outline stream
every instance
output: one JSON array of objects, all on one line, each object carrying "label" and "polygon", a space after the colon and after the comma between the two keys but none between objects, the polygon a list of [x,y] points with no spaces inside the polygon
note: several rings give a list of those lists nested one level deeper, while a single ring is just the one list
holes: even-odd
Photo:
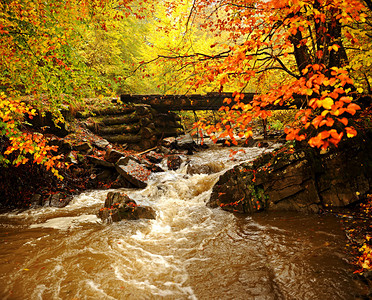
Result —
[{"label": "stream", "polygon": [[[220,173],[188,175],[186,164],[178,170],[152,174],[147,188],[140,190],[121,189],[139,204],[152,206],[157,212],[156,220],[123,221],[109,225],[101,222],[96,215],[103,204],[108,191],[89,191],[75,197],[67,207],[61,209],[46,207],[0,214],[0,299],[235,299],[356,299],[362,289],[352,278],[352,272],[344,250],[346,239],[338,218],[331,216],[313,215],[285,212],[259,213],[255,215],[236,215],[217,209],[209,209],[205,204]],[[213,163],[222,171],[240,162],[253,159],[265,150],[258,148],[248,148],[231,158],[227,148],[212,148],[188,157],[193,164]]]}]

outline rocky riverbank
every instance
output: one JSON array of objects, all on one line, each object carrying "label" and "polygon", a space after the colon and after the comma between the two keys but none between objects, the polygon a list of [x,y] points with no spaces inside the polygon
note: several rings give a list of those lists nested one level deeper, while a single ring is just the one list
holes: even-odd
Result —
[{"label": "rocky riverbank", "polygon": [[225,210],[243,213],[252,213],[263,210],[290,210],[306,212],[318,212],[334,207],[344,207],[363,199],[370,193],[372,185],[372,144],[371,133],[352,139],[343,143],[336,149],[331,150],[326,153],[320,153],[313,149],[296,149],[291,146],[285,146],[276,151],[268,153],[252,162],[241,164],[223,174],[215,186],[208,204],[211,207],[220,207]]},{"label": "rocky riverbank", "polygon": [[66,166],[58,171],[64,178],[61,182],[41,166],[30,163],[14,168],[8,168],[2,167],[0,171],[0,188],[2,192],[0,196],[0,202],[3,208],[24,208],[42,206],[63,207],[67,205],[73,196],[89,189],[128,188],[146,188],[148,176],[153,172],[160,172],[164,171],[156,164],[165,158],[169,158],[169,168],[177,168],[182,161],[178,155],[190,153],[198,148],[189,135],[177,138],[173,137],[165,138],[154,147],[146,151],[139,152],[134,150],[127,150],[128,146],[124,144],[114,144],[91,132],[84,122],[69,123],[69,133],[64,129],[56,133],[60,135],[47,134],[50,145],[58,145],[58,151],[53,155],[59,155]]}]

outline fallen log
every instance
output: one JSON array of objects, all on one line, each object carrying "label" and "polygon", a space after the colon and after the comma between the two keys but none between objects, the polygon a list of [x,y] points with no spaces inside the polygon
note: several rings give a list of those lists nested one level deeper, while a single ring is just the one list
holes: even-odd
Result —
[{"label": "fallen log", "polygon": [[[138,133],[141,128],[140,125],[136,124],[132,124],[128,125],[126,124],[122,124],[124,125],[114,125],[110,126],[98,127],[97,133],[104,135],[111,135],[129,133]],[[88,129],[90,129],[89,126]]]},{"label": "fallen log", "polygon": [[140,117],[134,112],[129,115],[115,116],[116,117],[110,116],[98,117],[96,120],[96,122],[105,124],[106,125],[111,125],[130,124],[135,123],[139,121],[140,119]]},{"label": "fallen log", "polygon": [[129,114],[135,111],[135,107],[124,106],[114,106],[116,107],[112,107],[95,109],[87,111],[77,112],[76,116],[79,118],[85,118],[97,116],[108,115],[120,115]]},{"label": "fallen log", "polygon": [[105,136],[101,136],[105,139],[112,143],[124,144],[126,143],[131,144],[135,144],[140,142],[141,140],[141,136],[137,135],[109,135]]}]

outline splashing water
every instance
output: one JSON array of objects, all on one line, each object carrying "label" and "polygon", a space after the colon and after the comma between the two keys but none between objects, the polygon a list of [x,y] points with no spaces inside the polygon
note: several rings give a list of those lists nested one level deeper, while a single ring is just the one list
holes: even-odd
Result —
[{"label": "splashing water", "polygon": [[90,191],[77,196],[66,208],[40,208],[0,215],[1,250],[0,255],[0,298],[5,299],[351,299],[359,293],[358,286],[353,283],[343,252],[344,237],[337,220],[331,217],[290,213],[263,213],[253,216],[234,215],[218,209],[208,209],[205,204],[220,173],[191,175],[186,172],[187,164],[214,164],[214,170],[221,171],[242,161],[251,160],[264,150],[257,148],[252,148],[231,158],[227,149],[213,149],[196,154],[179,170],[153,174],[147,188],[143,190],[123,190],[139,204],[152,206],[157,212],[156,220],[123,221],[110,225],[102,224],[95,214],[103,204],[108,191]]}]

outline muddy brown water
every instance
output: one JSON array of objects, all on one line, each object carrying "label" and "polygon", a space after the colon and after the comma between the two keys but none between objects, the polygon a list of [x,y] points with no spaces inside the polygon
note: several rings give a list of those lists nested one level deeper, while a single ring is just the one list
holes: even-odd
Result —
[{"label": "muddy brown water", "polygon": [[[219,174],[187,175],[186,165],[179,170],[155,174],[145,190],[123,190],[140,204],[153,206],[157,212],[157,220],[124,221],[110,225],[102,223],[95,215],[102,206],[108,191],[90,191],[77,196],[65,209],[39,208],[21,212],[16,211],[0,215],[0,299],[353,299],[358,298],[362,288],[352,278],[352,272],[344,252],[345,237],[338,219],[331,216],[309,215],[294,213],[262,213],[252,216],[231,214],[218,209],[209,209],[204,205]],[[190,158],[193,164],[209,162],[222,170],[242,161],[252,159],[264,150],[253,148],[239,153],[231,159],[226,149],[204,151]]]}]

